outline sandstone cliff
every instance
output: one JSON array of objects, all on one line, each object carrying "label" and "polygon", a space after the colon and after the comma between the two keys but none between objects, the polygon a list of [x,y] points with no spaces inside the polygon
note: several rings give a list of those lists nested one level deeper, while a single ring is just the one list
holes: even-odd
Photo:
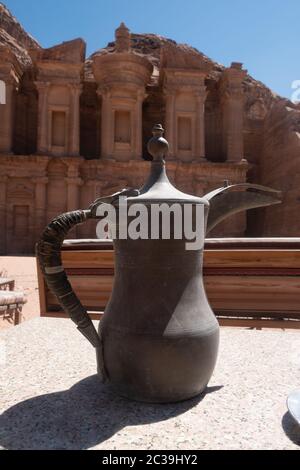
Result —
[{"label": "sandstone cliff", "polygon": [[35,49],[40,48],[40,46],[37,41],[28,34],[14,16],[10,12],[3,3],[0,3],[0,46],[8,46],[15,55],[21,65],[26,66],[31,65],[31,60],[28,51],[31,48]]}]

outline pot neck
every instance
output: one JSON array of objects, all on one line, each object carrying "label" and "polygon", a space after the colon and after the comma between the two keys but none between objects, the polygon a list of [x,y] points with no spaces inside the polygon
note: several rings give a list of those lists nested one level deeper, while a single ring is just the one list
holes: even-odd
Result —
[{"label": "pot neck", "polygon": [[172,186],[170,182],[166,173],[166,169],[165,162],[162,158],[162,160],[155,160],[151,162],[151,168],[150,173],[145,183],[140,190],[140,194],[144,194],[148,192],[155,184],[160,183],[166,183]]}]

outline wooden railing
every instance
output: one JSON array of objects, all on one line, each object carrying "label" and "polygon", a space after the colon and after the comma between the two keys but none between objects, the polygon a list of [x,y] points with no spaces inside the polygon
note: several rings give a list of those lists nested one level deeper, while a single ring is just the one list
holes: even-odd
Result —
[{"label": "wooden railing", "polygon": [[[205,244],[204,259],[204,282],[209,301],[221,325],[236,326],[294,328],[300,328],[300,238],[274,239],[245,239],[207,239]],[[62,251],[62,260],[72,286],[83,304],[88,310],[92,318],[99,319],[111,294],[114,274],[114,254],[112,242],[96,240],[71,240],[64,243]],[[38,267],[40,306],[40,316],[65,317],[52,293],[48,290]]]}]

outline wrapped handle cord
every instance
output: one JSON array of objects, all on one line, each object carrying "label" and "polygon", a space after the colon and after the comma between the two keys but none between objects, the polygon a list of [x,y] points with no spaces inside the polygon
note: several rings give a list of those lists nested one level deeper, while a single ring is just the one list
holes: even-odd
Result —
[{"label": "wrapped handle cord", "polygon": [[89,219],[100,219],[97,215],[97,208],[100,204],[107,203],[113,203],[117,201],[119,196],[137,196],[140,191],[130,188],[118,192],[110,196],[97,199],[88,210],[78,210],[71,212],[65,213],[53,219],[45,229],[36,247],[36,254],[47,285],[57,298],[60,305],[76,325],[79,330],[97,350],[98,361],[98,365],[104,381],[106,377],[103,356],[103,346],[100,338],[86,310],[75,293],[68,279],[61,260],[61,248],[64,240],[68,232],[75,226],[84,222]]},{"label": "wrapped handle cord", "polygon": [[61,254],[61,246],[68,232],[75,226],[85,221],[90,218],[95,218],[90,210],[79,210],[71,212],[65,213],[53,219],[44,231],[41,238],[36,247],[37,256],[46,282],[49,288],[56,296],[59,303],[72,320],[77,326],[78,330],[84,335],[95,348],[101,348],[101,341],[95,328],[85,309],[78,298],[69,282],[65,271],[62,265]]}]

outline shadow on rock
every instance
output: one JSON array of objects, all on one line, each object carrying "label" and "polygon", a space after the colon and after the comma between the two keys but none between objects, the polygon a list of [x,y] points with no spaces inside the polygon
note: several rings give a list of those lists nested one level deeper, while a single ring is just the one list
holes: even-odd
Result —
[{"label": "shadow on rock", "polygon": [[102,385],[97,375],[93,375],[77,383],[69,390],[38,396],[19,403],[5,411],[0,418],[0,444],[2,448],[15,450],[24,449],[86,449],[97,445],[106,440],[125,427],[152,423],[167,420],[184,413],[198,404],[206,395],[223,387],[208,387],[205,393],[193,399],[181,403],[157,405],[134,402],[114,395],[108,386]]},{"label": "shadow on rock", "polygon": [[289,412],[286,412],[282,419],[282,426],[285,433],[288,438],[295,444],[299,446],[300,446],[300,427],[298,423],[293,419]]}]

